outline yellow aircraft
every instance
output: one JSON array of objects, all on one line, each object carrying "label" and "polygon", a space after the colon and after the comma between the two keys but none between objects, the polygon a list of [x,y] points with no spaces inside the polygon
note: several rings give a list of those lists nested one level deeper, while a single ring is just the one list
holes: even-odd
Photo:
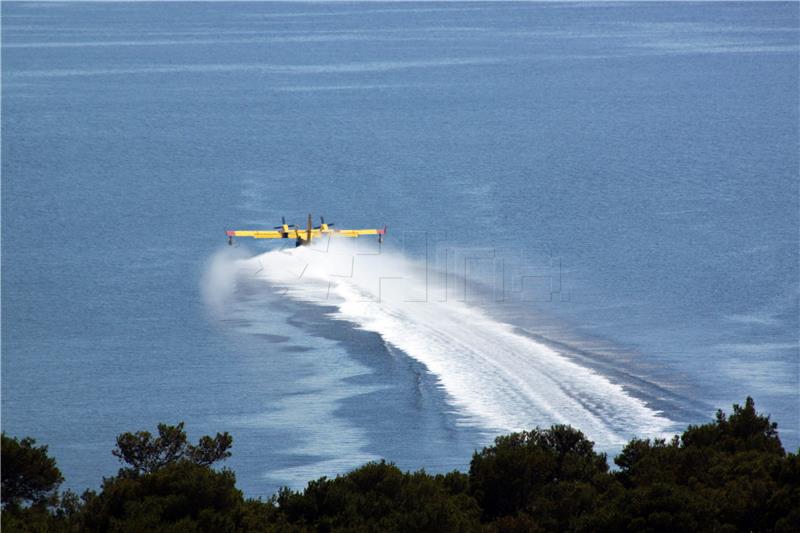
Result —
[{"label": "yellow aircraft", "polygon": [[250,237],[258,239],[285,239],[294,238],[296,246],[309,245],[313,239],[326,235],[331,236],[358,237],[362,235],[378,235],[378,242],[382,243],[387,230],[386,225],[381,229],[333,229],[334,224],[326,224],[323,217],[320,217],[320,226],[313,227],[312,214],[308,214],[307,229],[299,229],[294,225],[288,225],[283,216],[281,226],[277,226],[272,230],[230,230],[226,231],[229,246],[233,244],[233,237]]}]

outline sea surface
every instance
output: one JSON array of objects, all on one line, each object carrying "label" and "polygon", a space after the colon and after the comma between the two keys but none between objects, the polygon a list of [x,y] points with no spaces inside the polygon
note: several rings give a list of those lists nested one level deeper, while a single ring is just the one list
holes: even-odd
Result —
[{"label": "sea surface", "polygon": [[[800,3],[28,3],[2,2],[2,429],[47,444],[72,489],[95,488],[120,465],[111,454],[116,434],[184,421],[191,438],[226,430],[234,436],[233,457],[227,461],[247,496],[269,497],[283,484],[300,489],[309,479],[341,473],[370,460],[386,458],[404,469],[438,472],[467,468],[472,453],[501,433],[557,423],[574,424],[612,456],[630,437],[667,437],[753,395],[759,410],[773,415],[787,449],[800,447],[800,212],[799,143]],[[387,239],[321,239],[314,247],[294,249],[292,241],[224,240],[227,229],[271,229],[282,217],[302,226],[309,212],[343,228],[388,228]]]}]

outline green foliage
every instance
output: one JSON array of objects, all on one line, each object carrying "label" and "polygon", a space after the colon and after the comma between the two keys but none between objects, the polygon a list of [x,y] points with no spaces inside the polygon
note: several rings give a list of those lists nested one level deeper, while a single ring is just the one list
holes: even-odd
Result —
[{"label": "green foliage", "polygon": [[593,444],[581,432],[568,426],[558,425],[546,430],[540,429],[498,437],[494,446],[488,447],[473,455],[469,476],[472,493],[483,510],[483,519],[490,521],[499,517],[514,516],[525,510],[548,510],[549,521],[555,529],[567,527],[570,519],[593,505],[598,485],[609,482],[604,478],[608,470],[605,454],[594,453]]},{"label": "green foliage", "polygon": [[58,501],[54,491],[62,480],[53,460],[29,438],[21,441],[3,436],[3,531],[43,532],[144,531],[168,532],[447,531],[530,532],[565,531],[598,532],[751,531],[800,532],[800,457],[784,451],[774,422],[757,413],[750,397],[743,406],[735,405],[730,417],[720,412],[712,423],[691,427],[671,440],[632,439],[615,459],[619,470],[610,472],[605,458],[581,432],[566,425],[497,437],[494,444],[473,455],[469,474],[454,472],[432,476],[423,471],[403,472],[389,462],[369,463],[335,479],[319,478],[298,492],[284,488],[268,501],[244,499],[230,470],[216,471],[209,466],[229,456],[232,440],[228,434],[201,438],[196,446],[188,444],[182,423],[176,426],[160,425],[157,438],[146,432],[120,434],[114,454],[130,466],[104,481],[100,492],[88,491],[80,498],[68,491]]},{"label": "green foliage", "polygon": [[237,531],[241,519],[242,494],[235,486],[235,475],[229,470],[215,471],[205,466],[185,460],[172,462],[151,473],[119,476],[105,479],[100,493],[88,492],[83,495],[84,506],[79,518],[81,531],[220,531]]},{"label": "green foliage", "polygon": [[345,475],[331,480],[324,478],[310,482],[303,493],[282,490],[277,499],[278,507],[289,523],[301,528],[312,527],[318,530],[379,531],[471,531],[479,529],[479,508],[466,491],[468,481],[465,475],[455,472],[445,475],[431,476],[422,471],[404,474],[396,466],[383,462],[369,463]]},{"label": "green foliage", "polygon": [[615,509],[618,528],[630,531],[653,530],[672,530],[699,531],[703,530],[760,531],[781,530],[783,524],[798,525],[796,508],[800,499],[800,478],[791,472],[797,456],[787,457],[779,439],[776,425],[766,416],[757,414],[752,398],[748,397],[744,407],[735,404],[730,418],[720,411],[714,423],[691,427],[668,443],[663,440],[632,440],[614,461],[621,469],[615,476],[627,489],[624,494],[607,503]]},{"label": "green foliage", "polygon": [[208,466],[218,461],[223,460],[232,454],[228,451],[232,444],[232,438],[227,432],[222,434],[218,433],[214,438],[207,436],[202,437],[196,446],[189,444],[184,429],[184,423],[180,422],[177,426],[158,424],[158,437],[153,438],[152,434],[146,431],[141,431],[134,433],[123,433],[117,437],[117,447],[111,452],[133,470],[140,473],[152,473],[168,465],[184,460],[192,462],[198,465]]},{"label": "green foliage", "polygon": [[[35,446],[35,440],[31,438],[18,439],[9,437],[2,433],[2,469],[2,530],[6,532],[39,532],[64,531],[64,525],[59,517],[64,515],[64,511],[59,508],[53,512],[59,502],[57,490],[63,478],[54,458],[48,457],[47,446]],[[70,493],[66,493],[67,501]]]},{"label": "green foliage", "polygon": [[733,414],[728,418],[720,409],[716,414],[716,423],[699,426],[690,426],[681,438],[685,447],[712,447],[719,451],[734,453],[742,451],[755,451],[780,455],[785,453],[778,436],[777,423],[771,422],[769,416],[760,415],[755,411],[754,400],[747,396],[744,408],[734,403]]},{"label": "green foliage", "polygon": [[0,454],[2,458],[1,472],[2,482],[1,500],[3,509],[13,510],[24,504],[41,505],[55,502],[56,490],[63,480],[60,470],[56,467],[56,461],[47,455],[47,446],[36,447],[34,439],[25,437],[21,440],[9,437],[3,432],[1,437],[2,441]]}]

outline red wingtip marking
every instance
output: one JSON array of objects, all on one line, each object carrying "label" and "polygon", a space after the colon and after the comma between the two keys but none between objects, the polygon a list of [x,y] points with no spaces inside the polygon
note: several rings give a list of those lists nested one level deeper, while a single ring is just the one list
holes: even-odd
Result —
[{"label": "red wingtip marking", "polygon": [[226,230],[226,235],[229,236],[235,236],[235,231],[228,230],[227,232]]}]

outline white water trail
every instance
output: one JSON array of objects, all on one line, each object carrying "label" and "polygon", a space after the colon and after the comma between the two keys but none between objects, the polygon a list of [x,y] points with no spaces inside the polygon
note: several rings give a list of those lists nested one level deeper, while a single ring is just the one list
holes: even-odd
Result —
[{"label": "white water trail", "polygon": [[350,322],[360,328],[378,333],[384,340],[423,364],[437,377],[452,403],[467,422],[490,430],[507,432],[560,423],[578,427],[602,449],[616,449],[633,436],[666,436],[672,421],[600,374],[575,362],[548,346],[515,332],[513,327],[494,319],[485,311],[462,302],[445,298],[446,292],[428,279],[423,266],[398,253],[363,254],[354,244],[332,239],[331,245],[271,251],[248,259],[235,261],[238,274],[256,277],[285,292],[285,297],[314,304],[336,307],[332,318]]}]

